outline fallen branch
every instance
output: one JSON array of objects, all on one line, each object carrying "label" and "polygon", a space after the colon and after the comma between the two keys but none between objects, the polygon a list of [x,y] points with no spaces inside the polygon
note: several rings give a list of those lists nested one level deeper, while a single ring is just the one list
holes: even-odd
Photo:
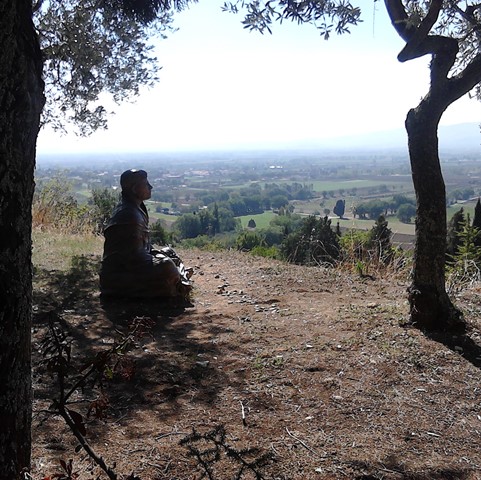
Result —
[{"label": "fallen branch", "polygon": [[169,436],[180,435],[186,436],[190,434],[186,432],[168,432],[170,433],[160,434],[154,437],[156,440],[160,440],[161,439]]},{"label": "fallen branch", "polygon": [[247,426],[245,411],[245,408],[242,401],[240,401],[241,409],[242,421],[244,426]]},{"label": "fallen branch", "polygon": [[298,442],[305,448],[312,453],[318,457],[322,459],[326,458],[326,456],[321,455],[314,450],[310,447],[304,442],[289,431],[289,430],[286,426],[286,430],[288,434]]}]

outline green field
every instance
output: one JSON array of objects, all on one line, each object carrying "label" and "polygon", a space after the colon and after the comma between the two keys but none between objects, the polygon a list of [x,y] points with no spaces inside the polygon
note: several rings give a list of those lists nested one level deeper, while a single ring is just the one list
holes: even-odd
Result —
[{"label": "green field", "polygon": [[180,217],[177,216],[164,214],[156,211],[156,207],[160,206],[163,208],[171,208],[171,203],[161,202],[157,202],[150,200],[145,202],[148,210],[150,221],[153,222],[158,220],[162,220],[166,225],[169,229],[173,223]]},{"label": "green field", "polygon": [[[375,221],[370,219],[364,220],[349,218],[350,217],[341,219],[331,214],[330,217],[334,228],[339,221],[340,228],[364,230],[369,230],[374,226]],[[239,217],[243,228],[246,228],[250,219],[254,219],[257,229],[261,229],[269,227],[270,221],[277,215],[271,211],[267,211],[262,214],[254,215],[250,215]],[[402,223],[394,216],[388,216],[387,219],[389,227],[395,233],[414,235],[414,223],[408,224]],[[307,217],[307,214],[302,215]]]},{"label": "green field", "polygon": [[411,179],[407,177],[400,177],[400,180],[391,181],[384,178],[380,180],[372,179],[342,180],[318,181],[308,182],[313,184],[314,190],[318,192],[326,191],[351,190],[356,187],[356,190],[377,187],[381,185],[385,185],[392,190],[412,190],[413,188]]},{"label": "green field", "polygon": [[79,190],[75,191],[75,195],[77,199],[80,203],[87,203],[92,197],[92,190],[88,189],[81,189],[83,190]]},{"label": "green field", "polygon": [[477,201],[467,201],[463,203],[459,203],[449,206],[447,209],[447,216],[448,220],[458,211],[459,211],[462,207],[465,215],[469,214],[472,223],[472,221],[474,216],[474,209]]},{"label": "green field", "polygon": [[270,211],[263,212],[265,213],[254,215],[250,215],[239,217],[243,228],[246,228],[248,223],[250,219],[254,220],[256,224],[256,228],[260,229],[269,227],[270,221],[277,215]]},{"label": "green field", "polygon": [[[317,180],[310,182],[316,192],[338,192],[343,189],[345,193],[341,196],[346,200],[346,219],[339,219],[332,213],[339,196],[330,194],[327,198],[315,198],[305,201],[291,201],[296,213],[304,216],[311,215],[324,215],[324,209],[329,209],[329,216],[332,220],[333,227],[339,222],[341,227],[365,230],[371,229],[374,224],[374,220],[367,220],[353,219],[351,211],[352,206],[362,201],[360,195],[365,195],[368,189],[386,185],[389,190],[380,199],[391,197],[396,193],[412,191],[412,182],[410,176],[398,177],[393,180],[383,177],[378,178],[374,177],[350,180],[338,180],[334,179],[325,181]],[[156,212],[158,206],[170,208],[172,204],[164,202],[156,202],[151,200],[146,202],[148,208],[151,221],[162,220],[166,227],[170,228],[179,217]],[[267,211],[261,214],[239,217],[243,228],[246,228],[250,219],[254,220],[258,229],[268,228],[271,220],[276,216],[272,211]],[[387,217],[391,230],[395,233],[414,235],[414,223],[410,224],[401,223],[394,215]],[[465,214],[469,214],[472,222],[476,201],[468,201],[447,207],[447,216],[448,220],[463,207]],[[87,201],[91,196],[91,190],[83,189],[75,192],[80,201]],[[260,182],[245,182],[223,188],[234,189],[247,187],[252,183],[264,183]],[[292,180],[273,179],[272,182],[280,184],[287,183],[292,183]],[[355,189],[357,196],[347,195]]]},{"label": "green field", "polygon": [[169,228],[170,228],[173,223],[180,217],[178,216],[162,214],[164,213],[158,213],[154,211],[152,213],[149,209],[149,215],[150,221],[151,223],[160,220],[164,222],[168,229]]},{"label": "green field", "polygon": [[[348,218],[344,219],[340,219],[336,217],[332,217],[332,225],[335,226],[339,220],[340,227],[353,229],[364,230],[370,230],[374,226],[375,222],[374,220],[364,220]],[[397,233],[410,235],[414,235],[415,227],[414,223],[408,224],[400,222],[396,216],[389,216],[385,218],[388,222],[388,226],[392,231],[393,233]]]}]

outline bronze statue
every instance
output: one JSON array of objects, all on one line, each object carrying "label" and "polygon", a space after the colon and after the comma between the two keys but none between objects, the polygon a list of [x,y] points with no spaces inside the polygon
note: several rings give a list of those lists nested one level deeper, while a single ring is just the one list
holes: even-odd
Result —
[{"label": "bronze statue", "polygon": [[100,273],[100,289],[102,295],[124,297],[144,298],[167,297],[186,297],[193,286],[189,280],[192,270],[186,269],[180,259],[171,247],[167,247],[157,250],[151,246],[149,232],[149,217],[144,201],[150,198],[152,187],[148,181],[147,174],[144,170],[127,170],[120,176],[120,183],[122,191],[122,199],[115,209],[104,231],[105,240],[104,249]]}]

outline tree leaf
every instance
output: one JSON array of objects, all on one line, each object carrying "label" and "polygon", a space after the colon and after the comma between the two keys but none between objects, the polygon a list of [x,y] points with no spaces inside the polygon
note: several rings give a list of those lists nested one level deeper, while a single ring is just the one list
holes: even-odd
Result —
[{"label": "tree leaf", "polygon": [[83,436],[87,435],[86,434],[86,428],[83,417],[81,414],[73,410],[67,409],[66,410],[72,419],[76,427]]}]

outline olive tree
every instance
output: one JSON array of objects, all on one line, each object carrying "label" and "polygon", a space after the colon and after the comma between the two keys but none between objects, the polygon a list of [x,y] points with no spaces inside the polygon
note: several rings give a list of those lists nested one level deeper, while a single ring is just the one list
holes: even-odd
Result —
[{"label": "olive tree", "polygon": [[163,0],[118,0],[78,1],[60,0],[38,1],[33,7],[31,0],[0,0],[0,309],[0,383],[2,387],[0,398],[0,480],[13,480],[30,465],[31,390],[30,361],[32,293],[31,234],[36,144],[46,95],[49,101],[43,115],[57,126],[62,115],[77,125],[82,134],[105,125],[105,109],[100,102],[100,92],[109,91],[115,101],[130,97],[138,91],[139,86],[154,81],[157,68],[143,39],[150,35],[149,24],[159,27],[169,18],[164,16],[173,8],[180,9],[187,2]]},{"label": "olive tree", "polygon": [[[409,290],[410,316],[412,323],[422,329],[451,331],[465,329],[465,323],[461,313],[452,303],[446,292],[445,283],[446,213],[446,197],[444,181],[440,165],[437,134],[440,120],[447,107],[472,90],[477,98],[481,98],[481,52],[480,48],[481,32],[481,4],[471,1],[445,0],[385,0],[385,5],[393,27],[406,43],[398,57],[399,61],[404,62],[427,55],[431,57],[430,70],[430,85],[426,94],[415,108],[409,110],[405,123],[407,133],[410,162],[417,203],[416,218],[416,238],[412,282]],[[270,32],[272,21],[289,18],[300,23],[314,23],[320,30],[321,35],[328,38],[333,28],[339,33],[344,33],[359,20],[360,9],[348,2],[314,1],[297,2],[292,0],[265,1],[252,3],[240,0],[227,5],[233,12],[244,6],[246,10],[244,22],[251,29]],[[327,14],[338,22],[324,23]]]},{"label": "olive tree", "polygon": [[0,3],[0,211],[0,381],[3,389],[0,398],[0,480],[16,479],[22,469],[30,464],[31,392],[30,365],[30,340],[32,297],[31,279],[32,275],[31,258],[31,209],[34,186],[35,147],[40,121],[40,114],[44,104],[41,54],[32,20],[30,0],[2,1]]},{"label": "olive tree", "polygon": [[431,56],[429,89],[418,105],[408,112],[405,124],[407,130],[410,161],[417,203],[416,220],[416,237],[412,283],[409,292],[411,321],[423,329],[434,330],[462,330],[465,326],[461,313],[452,303],[446,292],[445,284],[446,218],[446,199],[445,186],[440,164],[437,133],[440,120],[447,107],[464,95],[473,90],[476,96],[480,98],[481,67],[480,34],[481,20],[481,5],[471,2],[434,0],[421,2],[394,0],[385,0],[385,4],[393,26],[406,44],[397,57],[402,62],[427,55]]},{"label": "olive tree", "polygon": [[120,2],[108,0],[72,0],[64,1],[52,0],[35,3],[33,20],[37,30],[43,59],[46,103],[42,113],[42,124],[47,124],[56,130],[71,130],[81,135],[87,135],[98,129],[106,128],[110,110],[122,101],[129,100],[137,96],[142,86],[152,86],[158,79],[158,73],[161,67],[153,53],[152,40],[156,37],[163,38],[171,29],[172,11],[163,9],[157,15],[145,10],[128,15]]}]

